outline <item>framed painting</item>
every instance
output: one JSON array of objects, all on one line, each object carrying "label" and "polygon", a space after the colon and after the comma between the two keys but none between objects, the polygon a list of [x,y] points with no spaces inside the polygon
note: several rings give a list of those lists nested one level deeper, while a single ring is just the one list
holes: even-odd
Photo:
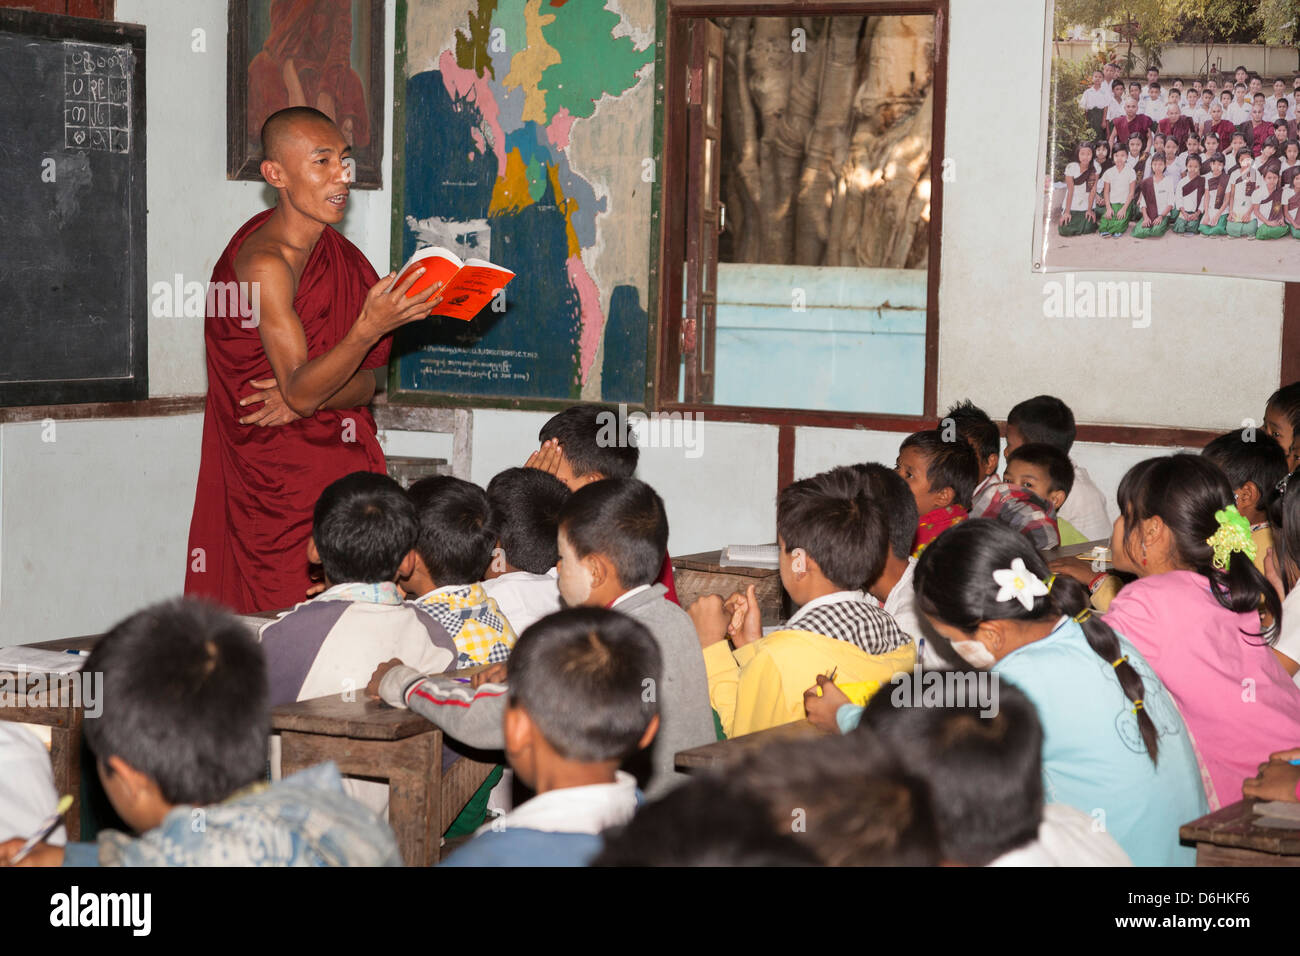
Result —
[{"label": "framed painting", "polygon": [[267,116],[289,106],[309,106],[320,110],[334,120],[353,149],[356,188],[381,188],[382,168],[385,42],[383,0],[231,0],[229,7],[228,69],[228,179],[260,181],[260,129]]}]

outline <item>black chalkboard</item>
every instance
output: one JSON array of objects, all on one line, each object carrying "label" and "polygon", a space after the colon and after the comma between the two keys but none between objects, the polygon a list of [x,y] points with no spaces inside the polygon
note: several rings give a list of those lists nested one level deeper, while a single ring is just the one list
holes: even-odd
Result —
[{"label": "black chalkboard", "polygon": [[147,335],[144,27],[0,9],[0,266],[0,405],[28,405],[130,400],[147,397]]}]

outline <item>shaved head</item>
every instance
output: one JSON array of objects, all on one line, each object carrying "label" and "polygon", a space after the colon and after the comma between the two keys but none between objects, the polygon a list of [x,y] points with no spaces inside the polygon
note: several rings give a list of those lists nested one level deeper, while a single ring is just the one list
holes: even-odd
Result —
[{"label": "shaved head", "polygon": [[266,119],[261,130],[261,145],[263,159],[282,161],[282,146],[291,137],[295,127],[304,122],[319,122],[334,127],[334,122],[324,113],[313,108],[300,106],[285,108],[274,113]]}]

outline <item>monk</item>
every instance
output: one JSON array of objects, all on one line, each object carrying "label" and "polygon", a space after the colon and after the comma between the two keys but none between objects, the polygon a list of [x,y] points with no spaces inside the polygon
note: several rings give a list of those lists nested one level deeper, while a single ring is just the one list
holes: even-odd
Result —
[{"label": "monk", "polygon": [[[350,148],[334,122],[314,108],[294,107],[274,113],[262,127],[262,176],[278,193],[278,205],[253,217],[238,230],[213,269],[205,326],[208,384],[200,468],[189,540],[185,593],[212,598],[241,612],[287,608],[302,600],[310,584],[307,551],[313,509],[322,489],[338,478],[356,471],[386,471],[368,405],[375,391],[375,370],[386,367],[394,329],[429,315],[437,288],[408,299],[405,294],[417,276],[390,290],[396,273],[380,279],[360,251],[332,227],[344,217],[349,192]],[[236,289],[241,296],[213,295],[211,290]]]}]

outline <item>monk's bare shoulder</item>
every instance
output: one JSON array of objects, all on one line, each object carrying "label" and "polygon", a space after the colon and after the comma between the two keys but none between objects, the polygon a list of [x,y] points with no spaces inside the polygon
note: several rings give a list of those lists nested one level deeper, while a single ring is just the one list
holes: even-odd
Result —
[{"label": "monk's bare shoulder", "polygon": [[241,244],[234,263],[237,278],[241,281],[258,282],[267,287],[263,291],[287,292],[291,298],[296,288],[300,270],[294,249],[264,228],[254,232]]}]

